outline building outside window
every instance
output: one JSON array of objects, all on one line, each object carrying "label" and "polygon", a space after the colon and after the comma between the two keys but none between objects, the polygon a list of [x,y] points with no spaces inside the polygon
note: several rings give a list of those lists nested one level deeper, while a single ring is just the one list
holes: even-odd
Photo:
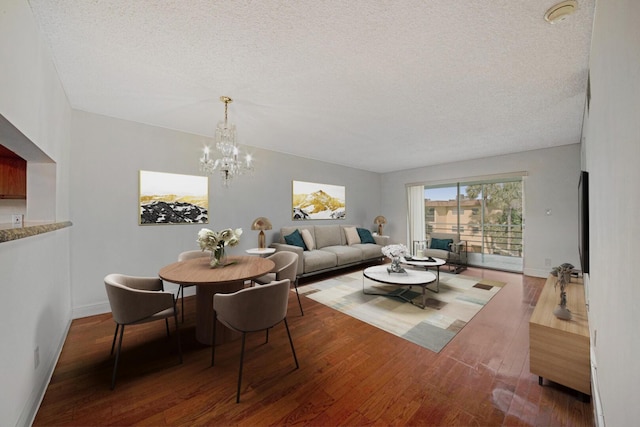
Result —
[{"label": "building outside window", "polygon": [[522,176],[508,180],[476,182],[433,187],[425,186],[425,230],[428,235],[433,232],[457,233],[468,245],[469,259],[470,265],[488,266],[493,263],[508,265],[502,269],[522,272],[523,228],[523,187]]}]

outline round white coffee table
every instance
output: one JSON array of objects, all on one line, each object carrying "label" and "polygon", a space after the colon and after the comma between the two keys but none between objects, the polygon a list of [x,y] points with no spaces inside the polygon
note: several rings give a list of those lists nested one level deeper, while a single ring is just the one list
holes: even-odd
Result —
[{"label": "round white coffee table", "polygon": [[[383,264],[366,268],[363,272],[363,294],[370,295],[380,295],[384,296],[397,297],[418,306],[423,309],[426,307],[426,293],[427,285],[437,280],[436,275],[428,271],[413,269],[406,270],[404,273],[388,273],[387,266]],[[398,292],[367,292],[365,288],[365,278],[381,283],[398,286],[408,286],[408,288],[402,289]],[[422,304],[416,303],[410,298],[403,295],[410,290],[412,286],[420,286],[422,289]]]},{"label": "round white coffee table", "polygon": [[401,258],[401,263],[415,267],[423,267],[426,271],[431,267],[436,267],[436,288],[435,290],[428,288],[427,289],[438,294],[439,290],[439,276],[440,266],[445,264],[447,262],[444,260],[439,258],[431,257],[420,258],[414,257],[407,258]]}]

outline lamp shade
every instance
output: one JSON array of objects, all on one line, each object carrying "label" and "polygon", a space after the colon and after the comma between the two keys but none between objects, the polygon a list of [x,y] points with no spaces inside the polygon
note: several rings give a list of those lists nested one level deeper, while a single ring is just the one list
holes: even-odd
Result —
[{"label": "lamp shade", "polygon": [[252,230],[270,230],[272,229],[272,225],[269,219],[265,217],[259,217],[254,220],[251,227]]},{"label": "lamp shade", "polygon": [[374,222],[377,226],[378,224],[378,234],[381,235],[382,235],[383,231],[383,225],[387,222],[385,217],[381,215],[378,215],[374,220]]},{"label": "lamp shade", "polygon": [[377,225],[386,224],[386,219],[384,216],[380,215],[374,219],[374,223]]}]

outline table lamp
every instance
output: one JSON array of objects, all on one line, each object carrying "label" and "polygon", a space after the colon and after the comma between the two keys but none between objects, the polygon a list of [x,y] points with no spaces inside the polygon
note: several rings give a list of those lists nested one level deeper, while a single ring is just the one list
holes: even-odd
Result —
[{"label": "table lamp", "polygon": [[374,219],[374,223],[378,226],[378,235],[382,235],[383,231],[383,225],[387,222],[385,217],[381,215],[379,215]]},{"label": "table lamp", "polygon": [[258,238],[258,249],[265,249],[265,237],[264,230],[272,230],[272,225],[269,219],[265,217],[259,217],[254,220],[251,227],[252,230],[260,230]]}]

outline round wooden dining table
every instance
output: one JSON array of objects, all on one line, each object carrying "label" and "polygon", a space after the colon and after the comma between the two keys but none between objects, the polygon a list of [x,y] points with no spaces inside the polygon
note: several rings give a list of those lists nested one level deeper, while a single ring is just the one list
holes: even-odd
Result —
[{"label": "round wooden dining table", "polygon": [[[173,263],[162,268],[159,272],[159,277],[166,281],[187,286],[196,285],[196,339],[203,344],[212,345],[213,307],[213,298],[216,293],[230,293],[235,292],[243,288],[246,281],[259,277],[271,271],[276,264],[269,259],[252,256],[229,256],[225,267],[211,268],[209,264],[209,257],[201,257]],[[220,330],[225,330],[225,334],[217,334],[216,344],[235,338],[233,333],[219,324]]]}]

